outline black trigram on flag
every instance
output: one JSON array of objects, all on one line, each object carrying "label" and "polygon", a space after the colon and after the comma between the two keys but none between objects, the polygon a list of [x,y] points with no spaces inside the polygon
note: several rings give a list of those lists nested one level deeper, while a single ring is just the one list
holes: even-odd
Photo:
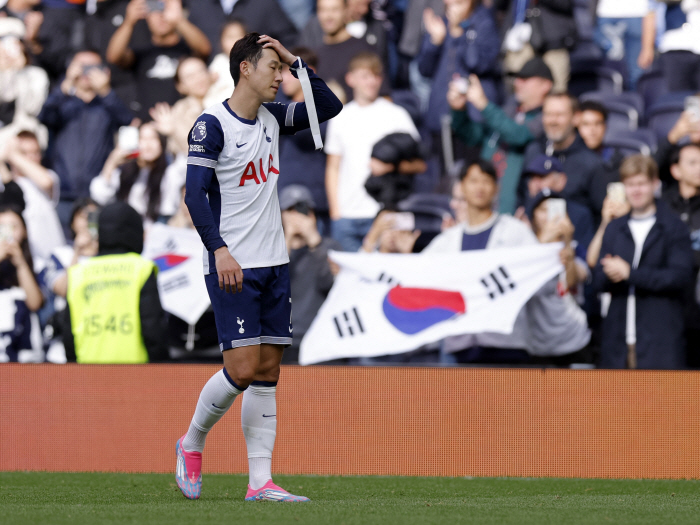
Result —
[{"label": "black trigram on flag", "polygon": [[352,309],[334,317],[333,320],[338,333],[341,338],[348,336],[354,336],[365,332],[365,330],[356,307],[353,307]]},{"label": "black trigram on flag", "polygon": [[489,296],[492,300],[499,296],[506,294],[510,290],[514,289],[516,285],[510,277],[506,270],[503,266],[499,266],[496,271],[490,273],[485,277],[480,280],[480,281],[487,290]]},{"label": "black trigram on flag", "polygon": [[378,282],[383,282],[388,284],[399,285],[400,283],[394,278],[389,275],[382,272],[377,279]]}]

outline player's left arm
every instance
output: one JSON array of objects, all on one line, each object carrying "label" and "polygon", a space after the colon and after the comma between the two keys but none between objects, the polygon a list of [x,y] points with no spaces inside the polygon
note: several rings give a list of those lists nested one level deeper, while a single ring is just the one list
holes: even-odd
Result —
[{"label": "player's left arm", "polygon": [[[298,79],[297,69],[305,68],[307,70],[319,122],[327,121],[339,114],[342,109],[343,105],[322,79],[299,58],[293,55],[277,41],[268,36],[262,36],[259,42],[265,42],[264,47],[271,47],[277,52],[283,62],[290,66],[293,75]],[[280,127],[280,134],[294,134],[298,131],[309,128],[310,124],[305,102],[295,102],[290,104],[272,103],[264,103],[265,108],[271,112],[278,122]]]}]

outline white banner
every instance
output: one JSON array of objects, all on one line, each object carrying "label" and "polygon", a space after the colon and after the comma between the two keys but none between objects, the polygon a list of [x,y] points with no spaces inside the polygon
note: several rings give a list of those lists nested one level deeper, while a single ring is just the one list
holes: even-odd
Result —
[{"label": "white banner", "polygon": [[156,222],[149,228],[144,247],[143,256],[154,261],[158,267],[158,285],[162,306],[166,311],[182,319],[189,324],[195,324],[210,305],[210,301],[204,280],[202,265],[203,246],[197,231],[193,229],[175,228]]},{"label": "white banner", "polygon": [[564,270],[558,256],[563,244],[551,243],[515,248],[469,251],[452,254],[419,254],[415,255],[365,254],[331,252],[330,257],[342,267],[333,287],[301,343],[299,361],[303,366],[334,359],[352,357],[370,357],[407,352],[449,336],[481,332],[511,333],[518,313],[532,295],[548,281]]}]

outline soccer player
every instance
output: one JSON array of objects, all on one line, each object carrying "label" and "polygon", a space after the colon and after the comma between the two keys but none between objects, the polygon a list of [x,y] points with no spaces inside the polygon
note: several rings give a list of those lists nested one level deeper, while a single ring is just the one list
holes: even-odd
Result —
[{"label": "soccer player", "polygon": [[241,419],[249,460],[249,482],[246,501],[309,501],[306,497],[293,495],[271,482],[271,459],[276,433],[276,405],[275,394],[283,348],[292,343],[291,300],[287,253],[277,193],[277,182],[280,172],[278,149],[279,134],[291,134],[310,127],[307,102],[286,104],[272,103],[281,83],[283,64],[289,65],[295,75],[308,72],[319,121],[329,120],[340,112],[342,105],[325,83],[277,41],[269,36],[250,33],[235,44],[230,53],[230,71],[237,87],[229,99],[209,108],[198,118],[189,135],[189,151],[185,201],[205,247],[204,262],[205,280],[214,311],[224,367],[209,380],[202,390],[188,431],[177,443],[177,484],[187,498],[198,499],[201,492],[201,460],[207,434],[230,407],[238,395],[244,392],[241,410]]}]

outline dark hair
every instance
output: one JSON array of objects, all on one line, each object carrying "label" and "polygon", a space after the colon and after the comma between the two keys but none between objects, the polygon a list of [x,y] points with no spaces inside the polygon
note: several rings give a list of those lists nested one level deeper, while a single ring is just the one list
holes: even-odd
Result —
[{"label": "dark hair", "polygon": [[[26,223],[19,208],[10,204],[0,205],[0,214],[7,213],[13,213],[18,216],[25,230],[25,236],[20,243],[20,247],[23,256],[29,267],[33,271],[34,265],[28,240]],[[9,260],[0,261],[0,289],[4,289],[19,286],[16,268]]]},{"label": "dark hair", "polygon": [[76,233],[73,229],[73,223],[77,214],[81,212],[84,209],[91,205],[96,207],[99,209],[98,203],[92,199],[88,197],[84,197],[75,201],[72,207],[71,212],[69,225],[72,236],[74,240]]},{"label": "dark hair", "polygon": [[679,163],[681,154],[682,151],[687,148],[692,147],[700,149],[700,143],[688,142],[676,146],[673,148],[669,156],[669,165],[673,166]]},{"label": "dark hair", "polygon": [[567,98],[571,104],[572,113],[575,113],[579,111],[579,106],[580,106],[578,98],[569,92],[554,91],[547,94],[544,99],[545,100],[552,98]]},{"label": "dark hair", "polygon": [[493,178],[494,182],[497,182],[498,179],[496,170],[493,163],[487,160],[482,159],[478,159],[468,164],[461,170],[459,178],[461,181],[465,180],[470,169],[475,166],[479,168],[481,172]]},{"label": "dark hair", "polygon": [[580,103],[578,108],[578,112],[581,113],[586,111],[590,111],[598,113],[603,116],[603,120],[607,122],[608,116],[608,111],[606,107],[598,101],[591,100],[587,100]]},{"label": "dark hair", "polygon": [[27,130],[23,130],[18,133],[17,133],[16,137],[22,139],[32,139],[38,142],[38,140],[37,136],[33,131]]},{"label": "dark hair", "polygon": [[[154,221],[158,219],[161,200],[161,183],[168,165],[166,148],[167,144],[165,137],[158,133],[162,151],[160,156],[155,160],[152,166],[149,170],[146,186],[148,197],[146,216]],[[129,194],[133,185],[138,178],[141,169],[136,160],[132,160],[121,166],[120,182],[120,186],[117,192],[117,199],[124,202],[128,201]]]},{"label": "dark hair", "polygon": [[299,46],[289,50],[295,57],[299,57],[304,62],[313,69],[317,69],[318,65],[318,56],[312,49],[303,46]]},{"label": "dark hair", "polygon": [[229,58],[230,68],[230,72],[235,84],[239,84],[240,74],[240,64],[244,61],[250,62],[257,69],[257,64],[262,55],[263,49],[263,45],[257,43],[261,35],[256,32],[246,33],[244,37],[236,42],[231,50]]},{"label": "dark hair", "polygon": [[65,63],[66,67],[64,68],[67,69],[78,54],[87,53],[93,54],[99,57],[104,66],[104,62],[102,56],[99,51],[93,48],[86,47],[75,51],[68,56]]}]

